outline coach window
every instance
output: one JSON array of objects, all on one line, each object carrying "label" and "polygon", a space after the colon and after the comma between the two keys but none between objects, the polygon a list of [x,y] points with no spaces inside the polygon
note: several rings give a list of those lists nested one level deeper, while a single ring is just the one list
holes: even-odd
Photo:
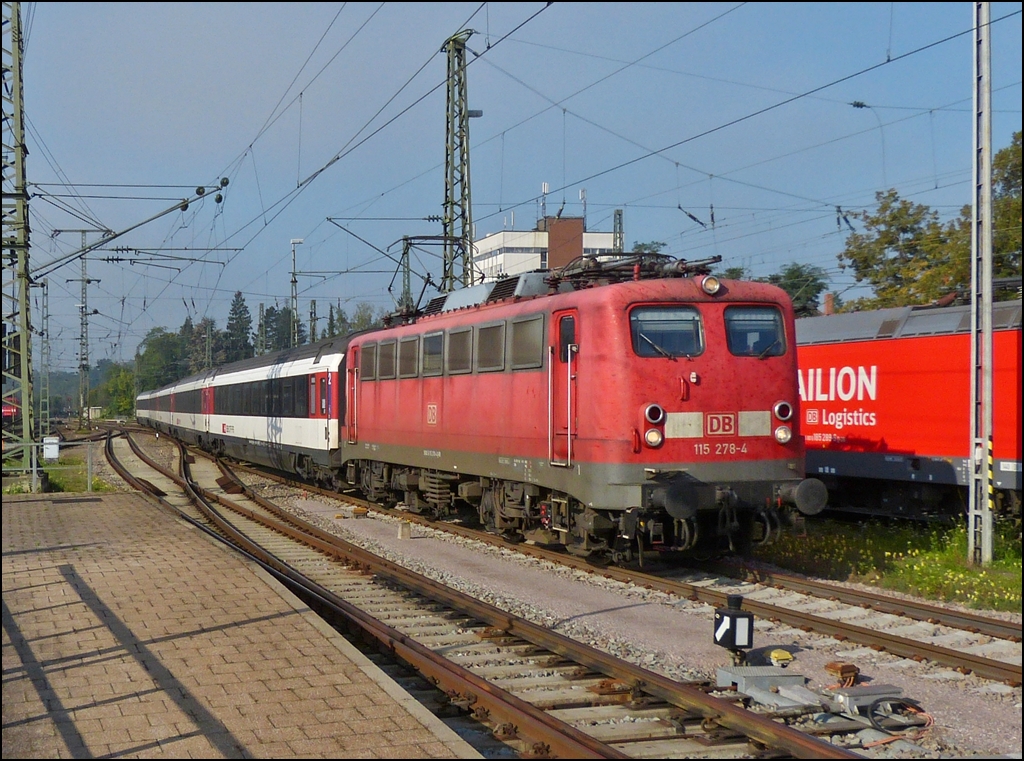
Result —
[{"label": "coach window", "polygon": [[443,333],[439,333],[425,334],[423,338],[422,361],[422,373],[424,377],[434,376],[438,376],[442,374],[443,350]]},{"label": "coach window", "polygon": [[393,341],[388,342],[383,342],[378,345],[378,379],[391,379],[396,377],[396,352],[397,344]]},{"label": "coach window", "polygon": [[686,307],[673,307],[652,306],[634,308],[630,314],[630,326],[633,350],[639,357],[691,357],[704,353],[704,343],[701,316],[697,309]]},{"label": "coach window", "polygon": [[543,314],[531,317],[513,321],[511,325],[512,334],[511,345],[511,363],[512,369],[539,368],[543,363],[544,331],[544,323]]},{"label": "coach window", "polygon": [[327,378],[322,376],[319,380],[320,388],[320,415],[327,415]]},{"label": "coach window", "polygon": [[772,356],[779,356],[784,354],[786,350],[781,312],[773,307],[726,307],[725,312],[725,320],[728,348],[734,356],[754,356],[762,359]]},{"label": "coach window", "polygon": [[362,380],[372,380],[376,378],[376,358],[377,348],[376,344],[366,344],[361,347],[360,356],[360,376]]},{"label": "coach window", "polygon": [[285,378],[281,380],[282,390],[281,417],[292,417],[294,410],[294,388],[291,378]]},{"label": "coach window", "polygon": [[419,336],[415,337],[402,339],[399,344],[399,378],[411,378],[416,377],[418,373],[419,357]]},{"label": "coach window", "polygon": [[447,370],[449,374],[468,373],[472,368],[472,328],[451,331],[448,336],[447,359]]},{"label": "coach window", "polygon": [[504,369],[504,347],[505,323],[477,328],[477,371],[498,371]]}]

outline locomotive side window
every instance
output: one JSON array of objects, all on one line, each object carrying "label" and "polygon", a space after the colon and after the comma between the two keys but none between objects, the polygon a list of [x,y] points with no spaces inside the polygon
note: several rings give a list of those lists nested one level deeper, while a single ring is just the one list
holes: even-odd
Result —
[{"label": "locomotive side window", "polygon": [[397,344],[393,341],[379,344],[378,349],[378,379],[390,379],[396,377],[396,354]]},{"label": "locomotive side window", "polygon": [[416,377],[418,372],[419,356],[419,337],[402,339],[399,345],[399,377],[404,378]]},{"label": "locomotive side window", "polygon": [[472,368],[472,329],[468,328],[461,330],[449,332],[448,343],[447,369],[450,374],[465,373],[470,372]]},{"label": "locomotive side window", "polygon": [[377,348],[376,344],[367,344],[362,346],[360,354],[360,375],[363,380],[372,380],[376,378],[376,354]]},{"label": "locomotive side window", "polygon": [[561,362],[567,362],[569,359],[569,345],[576,345],[576,333],[575,318],[572,316],[564,316],[559,321],[559,357]]},{"label": "locomotive side window", "polygon": [[423,337],[422,362],[422,373],[424,377],[435,376],[441,375],[443,364],[443,333],[438,333],[428,334]]},{"label": "locomotive side window", "polygon": [[499,324],[478,328],[477,335],[477,371],[498,371],[504,369],[504,342],[505,324]]},{"label": "locomotive side window", "polygon": [[639,357],[690,357],[702,354],[704,349],[703,327],[699,311],[691,307],[652,307],[636,307],[630,314],[630,325],[633,349]]},{"label": "locomotive side window", "polygon": [[512,356],[511,360],[513,369],[534,368],[542,367],[543,361],[544,337],[544,323],[543,314],[513,322],[511,326],[512,331],[511,348]]},{"label": "locomotive side window", "polygon": [[784,337],[784,331],[781,313],[773,307],[727,307],[725,311],[725,319],[728,348],[733,355],[758,357],[763,359],[769,356],[779,356],[784,354],[786,349]]}]

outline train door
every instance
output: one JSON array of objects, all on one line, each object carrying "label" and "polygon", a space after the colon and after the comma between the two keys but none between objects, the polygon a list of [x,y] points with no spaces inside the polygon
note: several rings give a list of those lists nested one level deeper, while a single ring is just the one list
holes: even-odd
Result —
[{"label": "train door", "polygon": [[358,389],[359,347],[351,347],[345,359],[345,387],[346,401],[345,408],[347,417],[344,423],[348,443],[357,443],[357,395]]},{"label": "train door", "polygon": [[577,403],[578,341],[578,315],[575,309],[553,313],[549,363],[549,458],[552,465],[570,467],[572,463],[572,445],[576,434]]},{"label": "train door", "polygon": [[210,433],[210,416],[215,412],[214,403],[214,397],[215,391],[213,385],[200,388],[200,408],[198,418],[195,422],[197,423],[196,427],[204,433]]}]

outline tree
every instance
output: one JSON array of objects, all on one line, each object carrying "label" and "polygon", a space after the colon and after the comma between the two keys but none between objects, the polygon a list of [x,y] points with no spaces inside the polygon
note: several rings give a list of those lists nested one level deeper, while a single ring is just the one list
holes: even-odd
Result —
[{"label": "tree", "polygon": [[962,281],[968,260],[950,246],[951,234],[956,232],[956,222],[947,227],[940,223],[937,213],[929,208],[900,198],[895,189],[876,193],[878,208],[874,213],[867,211],[849,213],[863,223],[865,232],[853,232],[846,238],[846,248],[838,257],[841,269],[852,269],[857,282],[867,282],[874,289],[874,298],[862,298],[849,303],[852,308],[867,309],[927,303],[957,288]]},{"label": "tree", "polygon": [[379,312],[370,304],[362,302],[357,305],[349,325],[350,331],[359,331],[382,325],[382,318],[386,311],[382,309]]},{"label": "tree", "polygon": [[723,279],[742,280],[747,279],[749,276],[746,268],[741,266],[733,266],[725,269],[720,273],[719,277]]},{"label": "tree", "polygon": [[660,253],[666,244],[664,242],[652,241],[647,243],[638,242],[634,242],[632,253]]},{"label": "tree", "polygon": [[224,335],[224,354],[226,363],[254,357],[254,349],[252,339],[252,317],[243,297],[241,291],[236,291],[230,307],[229,314]]},{"label": "tree", "polygon": [[123,418],[133,415],[135,399],[135,372],[125,366],[119,364],[110,374],[104,386],[107,398],[105,413],[108,417]]},{"label": "tree", "polygon": [[225,341],[223,332],[217,329],[212,318],[204,317],[194,328],[191,339],[186,348],[188,373],[193,374],[224,364],[226,355],[224,347]]},{"label": "tree", "polygon": [[815,316],[820,314],[819,297],[828,288],[828,279],[824,270],[820,267],[793,262],[783,267],[780,272],[768,276],[763,281],[780,287],[788,293],[793,303],[794,312],[797,317]]},{"label": "tree", "polygon": [[[838,255],[841,269],[853,269],[856,281],[871,284],[875,297],[854,300],[846,306],[852,309],[925,304],[954,293],[966,294],[970,290],[972,261],[971,241],[972,225],[972,206],[965,206],[957,217],[944,224],[930,207],[902,200],[894,189],[876,194],[878,210],[849,214],[864,222],[865,232],[855,232],[847,237],[845,250]],[[1016,131],[1009,146],[998,151],[993,159],[993,278],[1019,278],[1021,274],[1021,131]],[[1016,288],[997,289],[996,298],[1014,298]]]},{"label": "tree", "polygon": [[1021,255],[1022,239],[1022,172],[1021,131],[1016,131],[1009,146],[997,152],[993,160],[993,277],[1020,277],[1022,269]]},{"label": "tree", "polygon": [[171,333],[159,326],[150,331],[139,346],[139,390],[154,390],[178,380],[187,374],[187,367],[183,341],[179,334]]}]

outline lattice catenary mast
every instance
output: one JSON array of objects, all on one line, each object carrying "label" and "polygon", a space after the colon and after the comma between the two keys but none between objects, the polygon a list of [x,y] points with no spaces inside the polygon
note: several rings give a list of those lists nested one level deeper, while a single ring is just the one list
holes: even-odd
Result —
[{"label": "lattice catenary mast", "polygon": [[29,251],[28,199],[25,160],[27,153],[25,142],[23,82],[23,42],[19,2],[3,2],[2,7],[2,131],[2,171],[3,327],[2,344],[3,402],[14,407],[14,415],[10,422],[5,418],[3,429],[3,458],[8,461],[21,459],[24,471],[32,468],[31,446],[34,433],[32,389]]}]

